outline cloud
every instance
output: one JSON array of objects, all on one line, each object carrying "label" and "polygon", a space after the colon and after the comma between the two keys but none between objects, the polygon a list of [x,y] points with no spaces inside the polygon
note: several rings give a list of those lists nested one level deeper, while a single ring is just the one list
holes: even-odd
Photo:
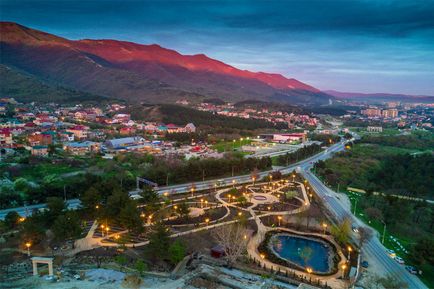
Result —
[{"label": "cloud", "polygon": [[187,54],[203,53],[243,69],[276,72],[308,82],[321,88],[360,91],[373,91],[377,90],[403,93],[434,94],[434,76],[431,72],[434,59],[434,2],[420,0],[335,0],[241,1],[183,1],[89,0],[85,1],[15,0],[2,0],[1,4],[2,18],[73,39],[88,38],[112,38],[144,43],[156,43]]}]

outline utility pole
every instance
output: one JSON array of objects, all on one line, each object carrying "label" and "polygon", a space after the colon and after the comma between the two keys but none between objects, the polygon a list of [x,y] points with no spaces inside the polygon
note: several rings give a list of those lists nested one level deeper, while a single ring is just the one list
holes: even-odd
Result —
[{"label": "utility pole", "polygon": [[67,201],[66,192],[66,185],[64,185],[64,200]]},{"label": "utility pole", "polygon": [[356,215],[356,211],[358,199],[356,197],[355,201],[354,210],[353,214]]}]

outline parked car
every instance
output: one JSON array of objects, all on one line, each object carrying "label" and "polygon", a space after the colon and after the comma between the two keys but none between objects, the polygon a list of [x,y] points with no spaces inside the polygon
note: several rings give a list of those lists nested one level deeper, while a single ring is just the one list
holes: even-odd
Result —
[{"label": "parked car", "polygon": [[393,258],[396,257],[396,254],[394,250],[388,249],[387,252],[389,256]]},{"label": "parked car", "polygon": [[357,226],[353,224],[352,227],[353,232],[358,233],[359,231]]},{"label": "parked car", "polygon": [[412,274],[416,274],[415,275],[418,273],[417,269],[413,266],[405,266],[405,269]]},{"label": "parked car", "polygon": [[369,266],[369,265],[368,261],[363,261],[362,260],[361,265],[363,268],[368,268]]},{"label": "parked car", "polygon": [[400,257],[397,256],[394,258],[396,262],[397,261],[399,264],[403,264],[406,262]]}]

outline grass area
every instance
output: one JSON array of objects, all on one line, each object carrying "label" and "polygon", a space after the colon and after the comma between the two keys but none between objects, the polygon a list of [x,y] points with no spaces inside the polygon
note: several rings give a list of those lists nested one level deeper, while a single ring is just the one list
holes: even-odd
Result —
[{"label": "grass area", "polygon": [[217,143],[212,146],[212,148],[217,150],[219,152],[232,151],[240,148],[241,146],[250,144],[253,141],[251,140],[243,139],[245,140],[226,141],[222,141]]},{"label": "grass area", "polygon": [[[405,265],[412,265],[410,259],[410,253],[411,247],[414,243],[413,238],[406,236],[395,235],[390,233],[387,229],[387,225],[385,231],[384,229],[384,225],[381,221],[373,219],[369,219],[362,211],[357,208],[357,204],[362,196],[363,198],[363,193],[344,191],[348,196],[351,202],[351,208],[353,213],[361,220],[379,233],[379,239],[382,243],[383,237],[383,231],[384,233],[384,242],[383,244],[386,248],[394,250],[397,255],[405,260]],[[416,267],[420,270],[424,273],[418,277],[430,288],[434,288],[434,275],[430,273],[434,272],[434,267],[428,264],[421,267]]]},{"label": "grass area", "polygon": [[361,136],[368,135],[389,136],[393,136],[403,133],[397,128],[383,128],[383,131],[381,132],[368,132],[366,127],[350,127],[349,130],[355,132]]},{"label": "grass area", "polygon": [[59,176],[68,173],[79,171],[82,169],[71,167],[67,165],[57,164],[43,163],[45,164],[38,164],[33,166],[29,166],[22,171],[22,175],[21,176],[29,180],[40,180],[49,175],[55,175]]}]

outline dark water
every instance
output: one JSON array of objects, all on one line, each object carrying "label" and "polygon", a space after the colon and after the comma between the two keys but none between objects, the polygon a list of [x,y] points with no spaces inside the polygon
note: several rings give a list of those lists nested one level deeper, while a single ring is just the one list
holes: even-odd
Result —
[{"label": "dark water", "polygon": [[[328,262],[328,255],[331,249],[328,245],[326,248],[323,243],[316,241],[298,237],[294,236],[283,235],[279,235],[272,239],[272,246],[279,256],[305,268],[310,267],[316,272],[328,272],[330,268]],[[305,265],[303,258],[301,258],[302,252],[305,247],[312,249],[310,256]]]}]

